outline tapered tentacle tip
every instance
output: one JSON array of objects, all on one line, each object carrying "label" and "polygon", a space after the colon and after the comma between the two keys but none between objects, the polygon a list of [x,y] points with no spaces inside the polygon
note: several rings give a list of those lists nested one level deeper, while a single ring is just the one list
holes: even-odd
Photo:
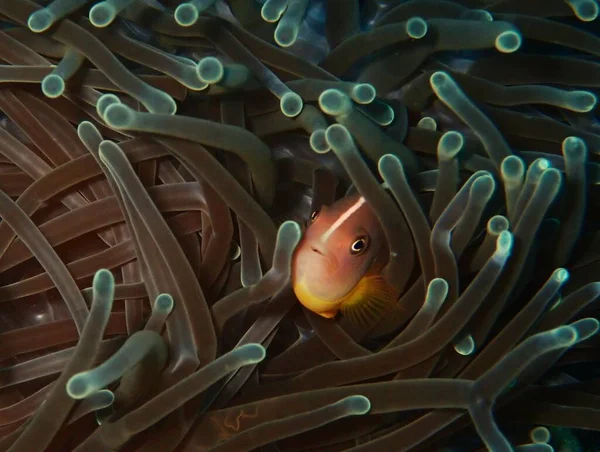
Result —
[{"label": "tapered tentacle tip", "polygon": [[278,21],[281,17],[286,9],[288,4],[288,0],[266,0],[261,9],[261,16],[263,20],[270,23],[274,23]]},{"label": "tapered tentacle tip", "polygon": [[536,443],[547,443],[549,442],[551,438],[550,431],[545,427],[537,427],[533,429],[532,429],[530,433],[530,437],[533,442]]},{"label": "tapered tentacle tip", "polygon": [[415,39],[419,39],[423,38],[426,34],[428,30],[428,26],[425,20],[419,17],[414,17],[409,19],[406,23],[406,32],[411,38]]},{"label": "tapered tentacle tip", "polygon": [[292,118],[298,116],[301,112],[304,106],[302,98],[297,94],[293,92],[288,92],[281,97],[280,102],[280,108],[283,114],[288,117]]},{"label": "tapered tentacle tip", "polygon": [[568,93],[567,98],[569,108],[577,112],[581,112],[583,113],[592,111],[596,107],[597,103],[597,97],[594,93],[587,91],[579,90]]},{"label": "tapered tentacle tip", "polygon": [[266,350],[261,344],[253,343],[249,343],[251,344],[246,344],[236,349],[235,350],[244,361],[249,364],[259,363],[259,362],[263,361],[266,356]]},{"label": "tapered tentacle tip", "polygon": [[444,133],[438,142],[437,153],[438,159],[445,160],[449,160],[455,157],[458,153],[463,148],[464,142],[464,137],[461,133],[454,131],[449,131]]},{"label": "tapered tentacle tip", "polygon": [[512,248],[513,242],[513,236],[509,231],[504,231],[499,234],[497,239],[496,246],[496,250],[494,254],[497,257],[501,259],[506,259],[510,253]]},{"label": "tapered tentacle tip", "polygon": [[417,122],[417,127],[421,129],[436,131],[437,129],[437,123],[434,118],[430,117],[424,117]]},{"label": "tapered tentacle tip", "polygon": [[45,31],[51,27],[54,23],[55,19],[54,15],[47,9],[43,8],[31,14],[28,19],[27,24],[30,30],[35,33],[40,33]]},{"label": "tapered tentacle tip", "polygon": [[289,47],[295,43],[297,39],[298,35],[299,29],[298,25],[293,23],[287,23],[279,22],[276,28],[274,36],[275,41],[279,46],[284,47]]},{"label": "tapered tentacle tip", "polygon": [[522,159],[516,156],[508,156],[502,161],[500,169],[502,178],[505,184],[509,186],[519,185],[525,173],[525,164]]},{"label": "tapered tentacle tip", "polygon": [[437,91],[441,90],[448,87],[453,81],[449,74],[443,71],[437,71],[430,76],[430,84],[433,90],[437,93]]},{"label": "tapered tentacle tip", "polygon": [[562,150],[564,157],[568,160],[575,162],[583,162],[587,155],[587,147],[585,143],[580,137],[571,136],[564,139],[562,143]]},{"label": "tapered tentacle tip", "polygon": [[53,98],[57,98],[61,96],[64,92],[65,88],[65,82],[63,78],[55,74],[48,74],[42,81],[41,85],[42,91],[46,97]]},{"label": "tapered tentacle tip", "polygon": [[495,215],[488,221],[486,229],[491,234],[495,236],[499,235],[502,232],[508,230],[510,225],[509,220],[505,216],[499,215]]},{"label": "tapered tentacle tip", "polygon": [[112,105],[121,103],[120,99],[116,95],[108,93],[110,94],[103,94],[98,100],[96,104],[96,110],[98,115],[103,119],[107,108]]},{"label": "tapered tentacle tip", "polygon": [[566,282],[569,278],[569,271],[563,268],[558,268],[553,272],[552,277],[555,280],[560,283],[562,283]]},{"label": "tapered tentacle tip", "polygon": [[89,145],[90,147],[95,145],[93,143],[102,141],[102,137],[100,133],[94,124],[89,121],[82,121],[77,128],[77,133],[80,140],[85,144]]},{"label": "tapered tentacle tip", "polygon": [[470,192],[471,196],[475,196],[479,199],[483,199],[487,200],[491,195],[494,192],[496,184],[494,178],[490,175],[485,175],[476,179],[471,187]]},{"label": "tapered tentacle tip", "polygon": [[435,278],[430,281],[427,288],[427,291],[423,308],[430,312],[437,312],[443,303],[446,299],[449,290],[449,286],[446,280],[442,278]]},{"label": "tapered tentacle tip", "polygon": [[94,392],[95,388],[91,385],[88,372],[81,372],[72,376],[68,381],[66,385],[66,390],[68,395],[73,399],[79,400],[83,399],[87,397]]},{"label": "tapered tentacle tip", "polygon": [[492,14],[485,10],[479,9],[468,9],[462,14],[461,18],[465,20],[473,20],[491,22],[494,20]]},{"label": "tapered tentacle tip", "polygon": [[495,41],[495,46],[498,51],[502,53],[511,53],[515,52],[520,48],[522,43],[522,39],[521,35],[518,31],[514,30],[511,30],[502,32],[498,35]]},{"label": "tapered tentacle tip", "polygon": [[326,129],[319,129],[315,131],[310,135],[309,142],[310,146],[313,151],[319,154],[324,154],[330,152],[331,148],[327,142],[326,137]]},{"label": "tapered tentacle tip", "polygon": [[386,154],[379,159],[378,164],[378,169],[379,173],[386,183],[391,186],[394,181],[400,181],[405,180],[404,166],[402,164],[401,160],[397,156],[390,154]]},{"label": "tapered tentacle tip", "polygon": [[363,415],[368,413],[371,409],[371,404],[370,400],[366,397],[361,395],[354,395],[345,398],[339,401],[340,405],[341,403],[347,411],[349,415]]},{"label": "tapered tentacle tip", "polygon": [[175,20],[177,24],[184,27],[188,27],[194,25],[197,21],[199,17],[199,12],[195,5],[188,3],[182,3],[175,9],[174,16]]},{"label": "tapered tentacle tip", "polygon": [[376,95],[376,90],[374,86],[368,83],[360,83],[353,87],[350,94],[352,99],[359,104],[369,104],[375,99]]},{"label": "tapered tentacle tip", "polygon": [[220,60],[214,57],[210,56],[201,59],[198,63],[196,68],[198,77],[202,82],[209,84],[214,84],[219,82],[223,79],[224,75],[224,67]]},{"label": "tapered tentacle tip", "polygon": [[118,130],[122,130],[131,127],[135,120],[136,112],[124,104],[117,103],[113,103],[104,110],[103,118],[108,125]]},{"label": "tapered tentacle tip", "polygon": [[589,317],[590,318],[584,318],[572,323],[570,326],[575,330],[576,334],[576,341],[578,342],[583,341],[593,336],[599,331],[600,323],[597,319]]},{"label": "tapered tentacle tip", "polygon": [[594,21],[598,17],[599,11],[599,6],[596,0],[567,0],[567,2],[571,7],[577,18],[582,21],[587,22]]},{"label": "tapered tentacle tip", "polygon": [[109,25],[115,20],[117,13],[113,6],[107,2],[102,2],[93,6],[90,10],[89,15],[89,19],[92,24],[96,27],[101,28],[107,27]]},{"label": "tapered tentacle tip", "polygon": [[102,389],[92,393],[86,397],[86,401],[92,409],[98,413],[103,410],[112,406],[116,398],[114,393],[111,391],[106,389]]},{"label": "tapered tentacle tip", "polygon": [[286,221],[280,225],[278,232],[277,242],[284,244],[289,247],[295,247],[300,239],[301,235],[301,229],[298,223],[294,221]]},{"label": "tapered tentacle tip", "polygon": [[153,311],[168,314],[171,312],[174,306],[174,301],[171,295],[164,293],[158,295],[156,299],[153,307]]},{"label": "tapered tentacle tip", "polygon": [[342,92],[336,89],[327,89],[321,93],[318,100],[321,110],[328,115],[339,116],[348,114],[352,108],[351,100]]},{"label": "tapered tentacle tip", "polygon": [[454,348],[457,353],[463,356],[468,356],[473,354],[475,350],[476,346],[474,339],[471,335],[466,335],[454,343]]},{"label": "tapered tentacle tip", "polygon": [[354,147],[354,143],[351,135],[347,128],[339,124],[334,124],[329,126],[326,130],[325,137],[329,145],[332,149],[340,151],[352,149]]},{"label": "tapered tentacle tip", "polygon": [[558,169],[554,168],[548,168],[542,173],[540,182],[546,182],[551,183],[555,190],[559,190],[562,179],[562,173]]},{"label": "tapered tentacle tip", "polygon": [[110,271],[105,269],[101,269],[95,273],[92,285],[93,289],[94,296],[98,297],[111,297],[114,291],[115,283],[114,277]]}]

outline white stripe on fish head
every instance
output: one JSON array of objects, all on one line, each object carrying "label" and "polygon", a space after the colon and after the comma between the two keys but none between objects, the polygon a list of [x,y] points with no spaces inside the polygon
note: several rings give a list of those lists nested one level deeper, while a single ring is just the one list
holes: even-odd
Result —
[{"label": "white stripe on fish head", "polygon": [[365,204],[365,198],[361,196],[361,197],[344,212],[340,215],[338,219],[331,225],[323,235],[321,239],[322,243],[326,243],[333,233],[354,214],[358,211],[363,204]]}]

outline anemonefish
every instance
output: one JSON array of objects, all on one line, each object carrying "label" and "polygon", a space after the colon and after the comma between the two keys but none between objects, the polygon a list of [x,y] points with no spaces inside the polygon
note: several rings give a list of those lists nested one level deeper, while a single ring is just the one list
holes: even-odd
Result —
[{"label": "anemonefish", "polygon": [[314,313],[327,318],[333,318],[339,311],[359,326],[373,325],[396,305],[398,295],[390,284],[381,276],[381,272],[389,260],[389,250],[384,233],[376,216],[363,196],[356,194],[341,199],[312,213],[308,226],[292,257],[291,279],[294,292],[301,304]]}]

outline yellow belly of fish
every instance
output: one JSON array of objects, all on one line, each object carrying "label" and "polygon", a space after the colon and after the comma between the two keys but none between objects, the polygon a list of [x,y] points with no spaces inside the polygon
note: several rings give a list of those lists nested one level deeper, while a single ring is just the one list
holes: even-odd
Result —
[{"label": "yellow belly of fish", "polygon": [[396,307],[398,295],[385,279],[379,275],[363,277],[349,293],[337,300],[326,300],[311,293],[306,284],[301,280],[294,285],[294,291],[301,304],[313,312],[326,318],[333,318],[339,310],[355,324],[362,328],[372,328],[382,319],[385,314]]},{"label": "yellow belly of fish", "polygon": [[330,301],[314,295],[309,290],[305,282],[301,281],[294,284],[294,291],[298,299],[302,305],[311,311],[326,318],[333,318],[339,310],[341,301]]}]

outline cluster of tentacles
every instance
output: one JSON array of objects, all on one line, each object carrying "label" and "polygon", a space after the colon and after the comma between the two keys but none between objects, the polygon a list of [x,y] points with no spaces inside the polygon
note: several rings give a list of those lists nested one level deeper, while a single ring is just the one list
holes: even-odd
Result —
[{"label": "cluster of tentacles", "polygon": [[[600,75],[600,37],[594,33],[599,8],[596,0],[265,0],[53,0],[0,0],[0,361],[0,450],[16,451],[338,451],[468,450],[525,451],[577,450],[600,439],[600,341],[597,336],[600,292],[599,169],[600,134],[595,115]],[[301,308],[289,285],[290,260],[310,212],[343,196],[348,190],[361,192],[379,218],[391,250],[384,276],[401,295],[395,310],[358,328],[342,316],[327,320]]]}]

